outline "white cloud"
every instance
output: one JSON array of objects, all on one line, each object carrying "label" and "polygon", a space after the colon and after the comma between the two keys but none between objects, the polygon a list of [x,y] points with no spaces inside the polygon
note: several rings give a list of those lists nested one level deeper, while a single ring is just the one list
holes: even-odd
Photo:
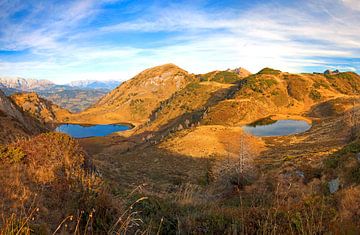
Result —
[{"label": "white cloud", "polygon": [[360,1],[358,0],[342,0],[342,1],[345,5],[351,9],[355,10],[360,11]]},{"label": "white cloud", "polygon": [[[39,15],[36,10],[25,23],[13,25],[8,21],[0,32],[8,31],[0,39],[7,49],[19,50],[30,48],[35,58],[25,62],[16,62],[0,61],[0,74],[51,79],[63,83],[71,80],[90,79],[108,80],[106,79],[126,80],[147,67],[170,62],[177,64],[192,73],[203,73],[213,70],[242,66],[254,72],[268,66],[292,72],[302,72],[304,67],[315,66],[326,67],[329,63],[325,58],[356,58],[360,53],[360,15],[355,11],[358,1],[344,0],[321,0],[317,1],[303,0],[301,7],[289,7],[277,8],[269,4],[251,9],[245,12],[225,11],[207,12],[195,9],[172,7],[165,9],[155,9],[149,14],[145,14],[135,20],[117,23],[89,31],[78,30],[83,21],[89,21],[99,13],[99,0],[74,1],[69,5],[58,7],[56,16],[46,16],[44,21],[35,30],[28,26],[38,22],[33,17]],[[127,33],[130,32],[172,32],[171,36],[157,39],[155,48],[140,45],[124,46],[113,44],[92,43],[86,39],[103,35],[111,36],[119,32]],[[360,65],[355,63],[351,66],[334,63],[334,67],[352,70],[359,69]],[[7,17],[5,12],[0,10],[0,17]],[[38,6],[40,13],[44,6]],[[341,7],[346,8],[339,11]]]}]

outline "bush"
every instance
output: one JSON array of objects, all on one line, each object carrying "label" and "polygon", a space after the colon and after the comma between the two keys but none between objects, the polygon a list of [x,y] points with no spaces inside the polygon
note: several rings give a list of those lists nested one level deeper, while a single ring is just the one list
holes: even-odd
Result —
[{"label": "bush", "polygon": [[348,174],[348,177],[347,178],[350,183],[360,184],[360,164],[358,164],[350,170]]},{"label": "bush", "polygon": [[321,99],[322,97],[320,93],[321,92],[316,91],[318,90],[312,89],[314,90],[311,90],[309,95],[311,99],[315,100],[316,101]]},{"label": "bush", "polygon": [[277,122],[277,120],[273,120],[271,117],[271,116],[267,117],[266,117],[255,121],[249,124],[248,125],[248,126],[252,126],[253,127],[267,125],[272,124]]},{"label": "bush", "polygon": [[10,163],[17,163],[22,161],[26,156],[26,154],[20,148],[12,146],[0,146],[0,160],[3,161]]},{"label": "bush", "polygon": [[280,70],[276,70],[271,68],[265,68],[261,70],[256,74],[264,74],[277,75],[281,73],[281,72]]}]

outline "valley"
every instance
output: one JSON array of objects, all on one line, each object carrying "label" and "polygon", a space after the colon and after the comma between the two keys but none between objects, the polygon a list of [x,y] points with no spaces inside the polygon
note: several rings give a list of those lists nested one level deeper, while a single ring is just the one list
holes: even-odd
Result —
[{"label": "valley", "polygon": [[[354,72],[314,73],[293,74],[265,67],[254,75],[242,68],[194,75],[171,63],[147,69],[113,89],[88,108],[80,108],[77,113],[71,112],[63,105],[50,101],[34,92],[8,95],[0,92],[0,137],[0,173],[2,186],[14,181],[17,187],[0,188],[0,194],[3,199],[0,205],[8,213],[14,213],[16,221],[24,222],[24,227],[37,233],[57,230],[63,233],[86,233],[89,227],[94,234],[269,234],[301,234],[356,233],[360,228],[358,213],[360,202],[360,76]],[[75,126],[75,132],[67,131],[74,137],[53,131],[59,125],[64,128]],[[248,130],[255,127],[270,128],[259,134]],[[91,126],[93,132],[84,136],[78,135]],[[0,223],[0,227],[14,222],[9,218]],[[75,103],[81,93],[76,92],[78,97],[63,103]],[[33,217],[35,222],[28,222],[27,216]],[[5,177],[7,167],[11,177]]]}]

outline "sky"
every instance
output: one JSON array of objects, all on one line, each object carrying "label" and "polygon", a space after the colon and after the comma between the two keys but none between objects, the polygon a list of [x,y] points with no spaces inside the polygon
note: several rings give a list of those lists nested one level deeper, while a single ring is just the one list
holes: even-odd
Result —
[{"label": "sky", "polygon": [[47,79],[57,83],[65,83],[76,80],[127,80],[147,68],[167,63],[173,63],[191,73],[204,73],[215,70],[242,67],[254,73],[265,67],[270,67],[289,72],[321,72],[326,69],[338,69],[342,71],[352,71],[360,73],[360,0],[207,0],[176,1],[166,0],[61,0],[0,0],[0,76],[15,76],[27,78]]}]

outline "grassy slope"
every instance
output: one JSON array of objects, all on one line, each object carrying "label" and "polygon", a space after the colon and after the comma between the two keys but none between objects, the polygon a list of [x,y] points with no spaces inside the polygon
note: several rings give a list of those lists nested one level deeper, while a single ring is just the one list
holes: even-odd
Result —
[{"label": "grassy slope", "polygon": [[[91,160],[75,140],[64,134],[56,133],[46,133],[28,140],[18,141],[9,145],[0,146],[0,182],[2,186],[0,190],[1,199],[0,204],[2,209],[0,227],[0,234],[10,234],[20,232],[25,233],[30,229],[36,234],[50,234],[59,226],[62,233],[70,233],[76,231],[84,235],[85,224],[90,222],[91,230],[97,233],[105,228],[109,229],[111,224],[116,220],[117,208],[107,196],[102,185],[101,179],[92,173],[93,167]],[[95,211],[97,216],[94,221]]]},{"label": "grassy slope", "polygon": [[147,121],[152,111],[158,106],[160,102],[168,98],[174,93],[184,87],[189,83],[195,80],[194,77],[178,67],[172,64],[167,64],[165,65],[159,66],[143,71],[132,79],[122,84],[100,100],[97,104],[85,111],[77,115],[75,115],[69,120],[72,122],[95,123],[106,123],[129,122],[135,124],[140,124]]},{"label": "grassy slope", "polygon": [[5,143],[10,142],[19,138],[28,137],[32,135],[42,133],[40,132],[46,131],[46,127],[37,120],[32,117],[27,113],[25,112],[19,107],[10,99],[3,94],[0,89],[0,143]]},{"label": "grassy slope", "polygon": [[12,95],[11,98],[18,106],[22,108],[24,112],[26,112],[35,118],[45,123],[54,123],[59,122],[66,117],[70,115],[70,112],[64,109],[63,109],[49,101],[39,97],[36,93],[32,92],[33,93],[17,93]]},{"label": "grassy slope", "polygon": [[266,70],[244,79],[244,84],[233,99],[224,100],[210,109],[207,116],[202,123],[209,124],[214,124],[237,125],[251,122],[272,114],[303,115],[315,104],[339,97],[350,97],[359,93],[360,79],[358,75],[351,73],[344,73],[345,79],[340,75],[335,75],[327,76],[316,74],[290,74],[279,72],[270,72]]}]

